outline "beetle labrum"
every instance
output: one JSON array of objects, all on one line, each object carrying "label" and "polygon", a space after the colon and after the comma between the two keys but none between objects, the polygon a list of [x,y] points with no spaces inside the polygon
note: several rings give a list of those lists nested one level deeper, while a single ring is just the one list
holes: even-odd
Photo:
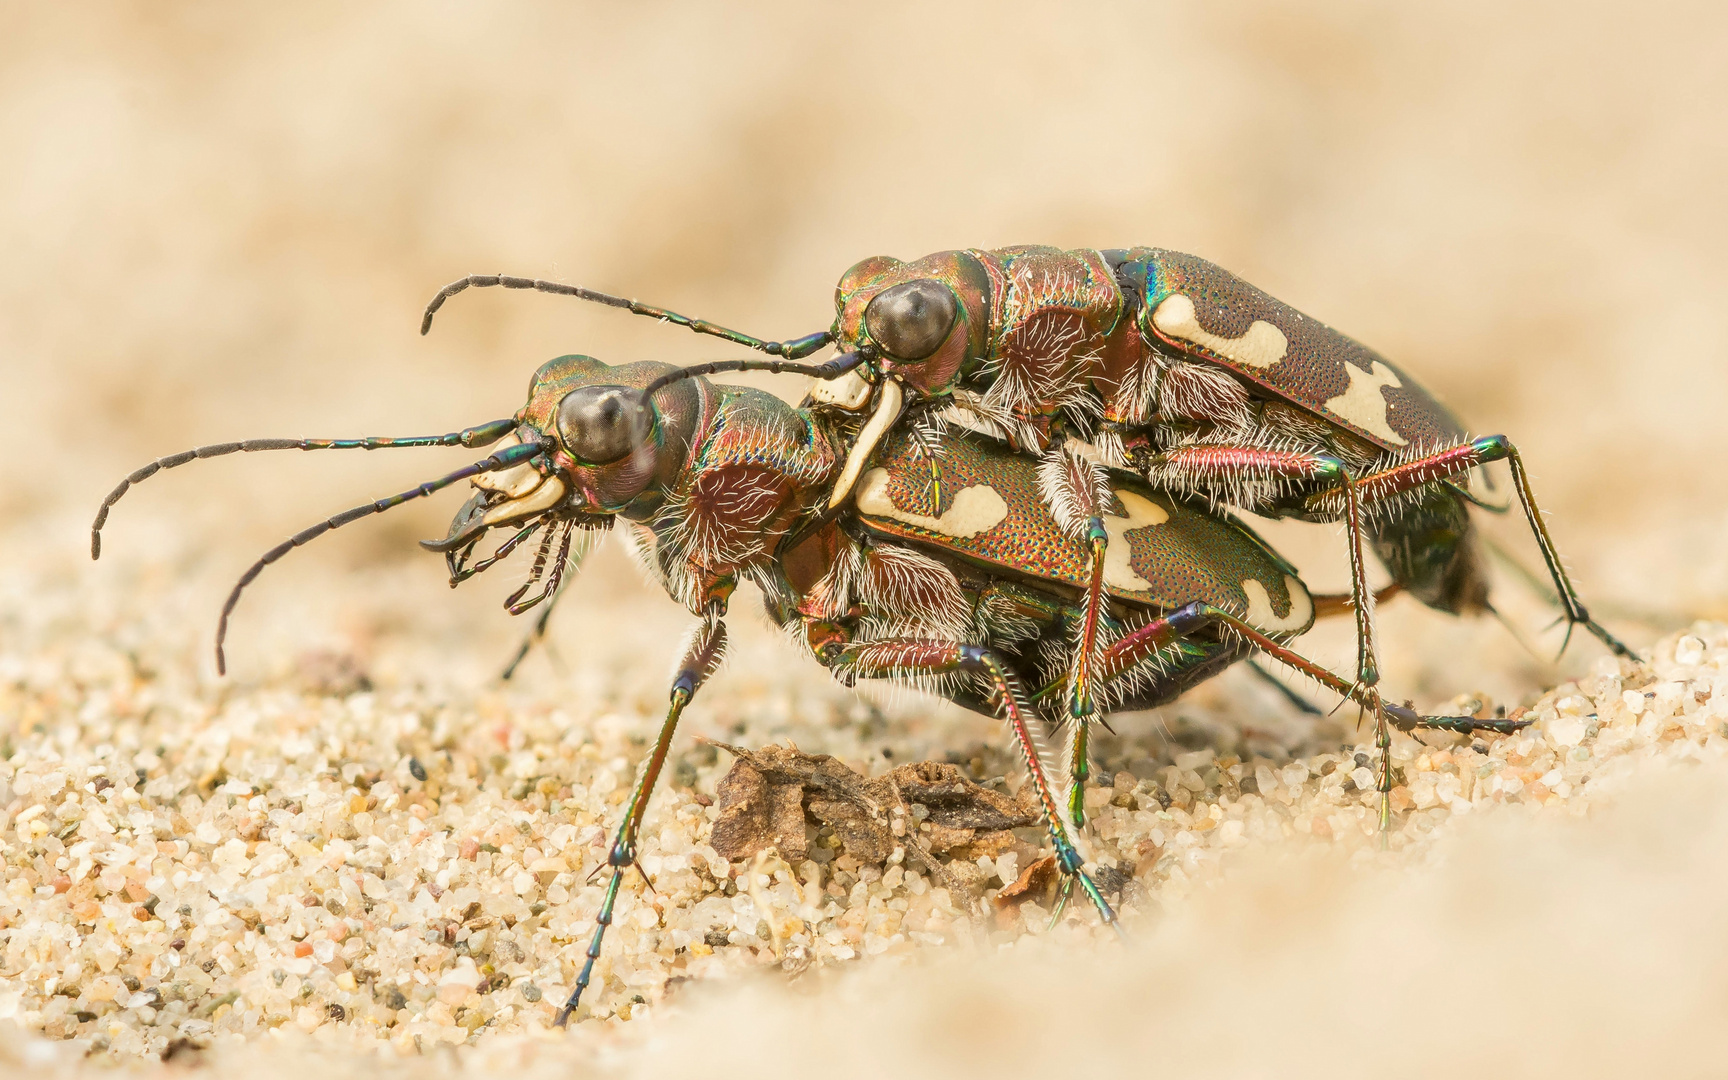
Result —
[{"label": "beetle labrum", "polygon": [[[836,506],[849,496],[884,435],[898,424],[956,422],[1041,456],[1041,494],[1068,534],[1089,546],[1088,614],[1076,636],[1069,693],[1071,770],[1078,779],[1087,773],[1085,721],[1093,714],[1106,547],[1102,503],[1112,468],[1133,471],[1163,490],[1277,517],[1346,522],[1358,643],[1357,682],[1367,691],[1381,752],[1382,826],[1390,826],[1389,718],[1375,705],[1379,676],[1364,535],[1399,587],[1430,607],[1456,615],[1493,611],[1469,504],[1484,505],[1461,484],[1471,471],[1498,460],[1509,463],[1515,495],[1537,542],[1569,629],[1581,624],[1618,655],[1634,654],[1589,615],[1558,556],[1517,449],[1503,434],[1475,438],[1408,374],[1378,354],[1203,259],[1163,249],[1069,250],[1029,246],[940,252],[909,262],[882,256],[861,261],[844,274],[835,291],[836,320],[828,331],[785,342],[766,341],[644,304],[558,283],[501,276],[465,277],[442,290],[424,313],[422,333],[446,298],[474,285],[533,289],[607,303],[786,358],[809,356],[831,342],[844,351],[832,383],[813,394],[814,403],[868,415],[829,498]],[[1081,821],[1082,805],[1076,796],[1069,812]]]},{"label": "beetle labrum", "polygon": [[[512,417],[441,436],[403,439],[261,440],[220,444],[164,458],[133,473],[105,501],[92,528],[93,556],[109,510],[133,483],[190,460],[253,450],[499,445],[484,459],[439,479],[334,516],[274,547],[247,570],[225,604],[217,649],[240,591],[268,564],[327,531],[468,479],[476,489],[442,538],[424,545],[447,556],[453,583],[474,576],[540,533],[530,584],[506,601],[518,611],[554,594],[575,543],[620,520],[651,574],[699,620],[684,645],[663,724],[627,803],[606,860],[610,872],[586,960],[559,1021],[574,1012],[592,976],[626,870],[635,864],[641,822],[684,709],[724,656],[727,602],[741,579],[758,585],[772,620],[797,632],[815,658],[839,677],[907,679],[967,707],[1005,718],[1037,796],[1065,882],[1079,885],[1105,922],[1115,924],[1114,910],[1086,872],[1060,803],[1061,768],[1038,749],[1040,721],[1064,719],[1068,642],[1084,616],[1089,554],[1040,502],[1034,459],[972,434],[947,433],[935,458],[905,428],[886,433],[848,508],[827,506],[851,441],[850,426],[756,390],[717,385],[662,364],[607,365],[586,356],[550,360],[535,375],[526,405]],[[1291,651],[1285,643],[1343,600],[1311,596],[1293,570],[1238,521],[1118,473],[1106,496],[1105,620],[1114,632],[1099,656],[1097,680],[1105,707],[1143,708],[1169,700],[1252,651],[1259,651],[1362,703],[1366,690]],[[1403,706],[1384,707],[1405,728],[1511,731],[1524,722],[1422,716]],[[475,561],[476,546],[494,528],[509,532],[492,553]]]}]

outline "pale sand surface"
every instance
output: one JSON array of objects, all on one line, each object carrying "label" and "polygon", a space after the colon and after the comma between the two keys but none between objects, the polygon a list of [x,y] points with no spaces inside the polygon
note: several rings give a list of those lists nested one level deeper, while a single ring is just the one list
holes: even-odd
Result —
[{"label": "pale sand surface", "polygon": [[[881,1073],[1190,1069],[1238,1075],[1707,1073],[1722,1060],[1725,632],[1728,586],[1728,305],[1727,19],[1718,5],[1461,4],[1432,8],[1310,1],[1225,7],[1101,6],[1085,19],[1007,5],[591,9],[392,6],[38,8],[9,17],[0,62],[0,822],[0,1054],[15,1072],[153,1064],[177,1037],[231,1075],[367,1071]],[[666,669],[686,619],[608,548],[589,567],[516,686],[493,681],[521,629],[496,608],[523,571],[506,567],[453,593],[414,539],[442,533],[456,496],[356,526],[272,567],[237,610],[227,681],[214,678],[208,644],[222,595],[252,556],[315,519],[472,460],[468,451],[228,459],[156,478],[118,507],[101,564],[85,558],[88,516],[119,476],[159,453],[243,436],[442,432],[511,412],[533,367],[561,351],[687,362],[736,354],[667,328],[551,298],[476,291],[450,304],[429,339],[413,336],[420,304],[458,274],[498,271],[577,280],[776,337],[818,329],[841,270],[866,255],[1020,243],[1168,246],[1205,255],[1400,360],[1480,430],[1518,440],[1592,607],[1653,661],[1623,668],[1583,638],[1561,660],[1540,599],[1503,572],[1495,596],[1532,651],[1492,622],[1459,622],[1396,600],[1381,613],[1386,688],[1431,710],[1467,699],[1536,709],[1529,733],[1472,747],[1398,741],[1400,826],[1382,854],[1355,779],[1353,716],[1308,720],[1239,671],[1154,714],[1123,717],[1100,751],[1124,781],[1098,807],[1093,853],[1126,873],[1131,946],[1101,941],[1084,910],[1049,932],[1032,904],[1007,921],[904,873],[723,864],[706,847],[710,795],[728,760],[693,741],[797,745],[869,771],[948,756],[1015,784],[997,723],[909,696],[850,693],[775,638],[741,596],[732,661],[693,705],[643,851],[659,892],[629,881],[588,1020],[563,1037],[545,1028],[586,944],[598,891],[586,883],[664,701]],[[1334,530],[1270,529],[1321,591],[1344,581]],[[1331,624],[1301,647],[1341,671],[1353,657],[1348,627]],[[1525,562],[1534,552],[1516,520],[1488,525]]]},{"label": "pale sand surface", "polygon": [[[1532,728],[1505,739],[1397,738],[1399,824],[1382,851],[1374,829],[1368,743],[1342,745],[1244,681],[1169,709],[1190,751],[1143,717],[1123,717],[1105,757],[1121,779],[1093,798],[1092,857],[1130,877],[1121,901],[1134,943],[1118,945],[1080,908],[1051,928],[1038,901],[999,914],[986,899],[1018,872],[1010,854],[985,865],[986,901],[975,904],[902,865],[862,868],[841,858],[727,863],[706,843],[716,808],[702,806],[728,760],[686,739],[648,822],[643,860],[657,891],[631,880],[576,1034],[560,1038],[547,1025],[579,965],[602,889],[589,883],[655,716],[660,657],[570,658],[562,693],[463,688],[442,675],[419,637],[384,646],[382,669],[417,658],[426,676],[363,692],[331,654],[302,653],[293,669],[220,687],[191,679],[183,618],[146,579],[96,627],[79,611],[106,607],[87,584],[50,592],[11,577],[5,597],[27,648],[5,659],[3,709],[16,718],[0,773],[6,877],[1,1005],[16,1066],[133,1059],[185,1039],[223,1069],[283,1069],[280,1053],[330,1054],[330,1067],[369,1070],[354,1054],[436,1059],[452,1070],[666,1067],[667,1053],[720,1068],[879,1070],[878,1053],[934,1070],[971,1061],[1061,1063],[1060,1045],[1085,1046],[1086,1060],[1134,1060],[1345,1072],[1390,1052],[1424,1075],[1474,1061],[1556,1067],[1659,1048],[1665,1058],[1714,1046],[1705,1018],[1728,1002],[1715,901],[1727,869],[1719,791],[1728,774],[1728,627],[1703,623],[1659,643],[1648,666],[1604,659],[1535,703]],[[782,738],[877,772],[894,756],[979,758],[981,778],[1009,760],[989,722],[907,701],[880,710],[860,703],[758,628],[693,715],[688,731],[757,746]],[[566,616],[631,653],[600,611],[579,603]],[[404,617],[417,599],[386,585],[368,602]],[[1445,1044],[1443,1063],[1410,1047],[1418,1031]],[[1581,1023],[1606,1000],[1617,1013],[1612,1026]],[[1557,1022],[1565,1037],[1531,1039],[1532,1029]]]}]

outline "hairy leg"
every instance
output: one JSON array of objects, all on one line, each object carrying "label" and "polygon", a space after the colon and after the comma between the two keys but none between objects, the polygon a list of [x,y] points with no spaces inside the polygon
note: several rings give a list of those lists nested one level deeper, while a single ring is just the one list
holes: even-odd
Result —
[{"label": "hairy leg", "polygon": [[1060,869],[1084,890],[1104,922],[1120,930],[1114,911],[1082,866],[1083,860],[1071,840],[1031,725],[1035,720],[1018,679],[991,649],[952,642],[911,639],[893,639],[862,643],[833,643],[818,655],[829,667],[868,676],[889,676],[897,674],[942,674],[967,670],[984,675],[993,686],[1028,771],[1028,782],[1034,785]]},{"label": "hairy leg", "polygon": [[613,921],[614,909],[625,869],[636,864],[638,835],[648,802],[664,763],[682,711],[724,657],[726,634],[719,607],[715,606],[693,632],[671,689],[669,708],[658,737],[628,801],[606,861],[612,871],[596,921],[596,928],[572,994],[556,1016],[556,1026],[563,1026],[578,1007],[600,954],[605,933]]}]

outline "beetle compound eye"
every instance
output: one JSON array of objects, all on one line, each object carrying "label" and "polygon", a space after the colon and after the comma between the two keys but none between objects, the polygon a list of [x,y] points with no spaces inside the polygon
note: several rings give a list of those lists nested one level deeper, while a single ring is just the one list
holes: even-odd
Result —
[{"label": "beetle compound eye", "polygon": [[629,454],[633,446],[632,431],[639,400],[637,391],[623,386],[589,386],[570,392],[560,402],[556,422],[559,437],[570,454],[584,463],[597,465],[614,462]]},{"label": "beetle compound eye", "polygon": [[908,361],[921,360],[933,354],[947,337],[957,319],[958,307],[953,291],[940,282],[928,278],[900,284],[884,291],[871,300],[865,311],[865,324],[873,341],[891,358]]}]

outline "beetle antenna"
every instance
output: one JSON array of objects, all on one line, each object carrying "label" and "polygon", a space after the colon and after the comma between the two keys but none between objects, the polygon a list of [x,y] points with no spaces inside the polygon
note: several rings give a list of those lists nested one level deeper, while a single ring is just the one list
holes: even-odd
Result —
[{"label": "beetle antenna", "polygon": [[802,364],[779,360],[740,359],[708,362],[678,369],[656,378],[645,387],[640,396],[640,407],[646,408],[653,394],[666,387],[687,379],[725,372],[766,371],[774,374],[787,373],[806,374],[820,380],[830,380],[848,372],[864,363],[869,357],[863,350],[843,354],[821,364]]},{"label": "beetle antenna", "polygon": [[633,442],[632,455],[639,459],[634,464],[639,471],[645,463],[639,458],[647,449],[647,435],[652,429],[651,401],[654,394],[667,387],[688,379],[729,371],[767,371],[776,374],[790,372],[807,374],[822,381],[835,378],[865,363],[871,356],[866,351],[861,350],[842,354],[821,364],[809,365],[780,360],[741,359],[709,362],[678,369],[654,379],[640,393],[637,400],[636,422],[633,427]]},{"label": "beetle antenna", "polygon": [[449,284],[439,291],[424,311],[420,331],[423,336],[429,331],[434,315],[449,298],[471,287],[498,287],[529,290],[572,297],[626,310],[633,313],[682,326],[696,333],[718,337],[739,345],[789,359],[799,359],[810,355],[833,340],[832,334],[826,331],[783,342],[768,341],[655,306],[577,286],[536,279],[499,275],[470,275]]},{"label": "beetle antenna", "polygon": [[527,461],[543,453],[546,446],[537,443],[515,444],[480,461],[435,480],[425,482],[407,491],[344,511],[298,533],[268,551],[247,569],[231,591],[221,611],[216,638],[216,658],[218,674],[225,675],[224,643],[229,619],[244,589],[269,565],[293,550],[330,531],[364,517],[383,512],[417,498],[423,497],[475,475],[509,468]]},{"label": "beetle antenna", "polygon": [[509,434],[516,426],[516,420],[508,418],[438,436],[386,437],[367,437],[351,439],[267,438],[206,445],[158,459],[128,475],[102,502],[91,528],[91,558],[100,559],[101,533],[111,509],[133,486],[163,470],[177,467],[191,461],[222,456],[239,452],[293,449],[306,451],[326,449],[361,449],[370,450],[383,448],[460,446],[475,448],[486,446]]}]

